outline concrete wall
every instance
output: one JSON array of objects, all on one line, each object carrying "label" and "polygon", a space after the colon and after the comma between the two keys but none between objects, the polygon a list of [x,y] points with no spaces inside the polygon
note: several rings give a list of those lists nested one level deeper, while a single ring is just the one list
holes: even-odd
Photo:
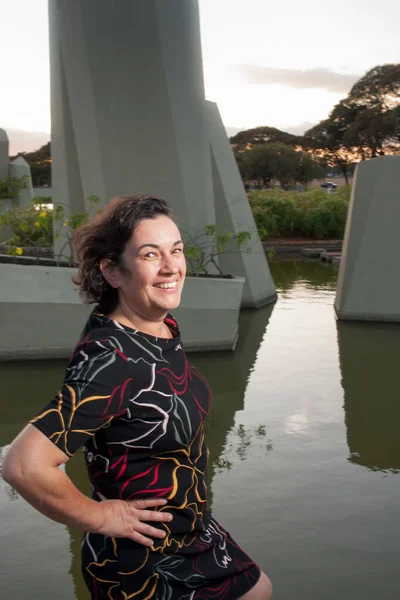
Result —
[{"label": "concrete wall", "polygon": [[46,197],[47,198],[52,197],[53,193],[53,189],[48,187],[34,187],[33,190],[33,195],[36,196]]},{"label": "concrete wall", "polygon": [[[76,269],[50,267],[0,264],[0,360],[55,358],[63,358],[69,356],[78,339],[87,318],[93,307],[81,303],[77,287],[70,281]],[[187,278],[180,307],[173,313],[181,327],[184,346],[188,351],[229,350],[235,348],[238,332],[238,319],[244,283],[243,279],[232,280],[224,279]]]},{"label": "concrete wall", "polygon": [[398,251],[400,212],[400,156],[386,156],[359,163],[355,176],[345,233],[335,306],[339,319],[382,321],[400,321],[400,255]]}]

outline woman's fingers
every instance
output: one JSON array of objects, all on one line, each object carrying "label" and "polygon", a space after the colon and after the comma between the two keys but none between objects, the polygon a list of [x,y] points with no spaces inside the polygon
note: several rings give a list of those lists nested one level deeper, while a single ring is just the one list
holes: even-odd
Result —
[{"label": "woman's fingers", "polygon": [[167,522],[171,521],[173,517],[171,513],[157,511],[141,510],[136,509],[136,514],[137,518],[141,521],[154,521],[161,522],[159,521]]},{"label": "woman's fingers", "polygon": [[165,531],[161,529],[157,529],[145,523],[139,523],[135,529],[140,533],[144,535],[148,536],[152,538],[158,538],[162,539],[166,536],[166,532]]},{"label": "woman's fingers", "polygon": [[162,498],[154,498],[152,499],[145,499],[130,501],[130,503],[134,505],[136,509],[142,510],[154,507],[159,507],[165,505],[167,502],[167,500]]},{"label": "woman's fingers", "polygon": [[146,537],[137,531],[136,531],[131,535],[131,539],[136,542],[145,546],[150,547],[152,546],[154,542],[149,538]]}]

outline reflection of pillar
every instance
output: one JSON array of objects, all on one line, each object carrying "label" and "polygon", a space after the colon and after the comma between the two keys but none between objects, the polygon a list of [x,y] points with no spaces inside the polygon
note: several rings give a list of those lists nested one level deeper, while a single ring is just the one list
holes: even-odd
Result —
[{"label": "reflection of pillar", "polygon": [[212,503],[212,481],[215,470],[215,462],[221,454],[225,443],[226,437],[234,422],[235,413],[243,408],[244,395],[251,368],[255,361],[257,352],[266,330],[273,307],[269,305],[258,310],[242,310],[239,322],[239,339],[234,353],[219,353],[213,356],[201,354],[195,355],[190,355],[190,360],[205,378],[210,386],[212,393],[212,409],[206,421],[206,441],[210,451],[209,471],[208,475],[209,489],[209,507]]},{"label": "reflection of pillar", "polygon": [[[96,194],[105,202],[114,195],[128,193],[146,193],[159,194],[171,202],[182,229],[193,236],[201,232],[206,225],[217,224],[216,208],[228,215],[227,223],[232,230],[252,230],[254,251],[235,262],[231,273],[246,276],[248,281],[245,302],[247,306],[258,306],[275,299],[275,290],[254,224],[242,183],[232,166],[233,156],[219,116],[207,111],[217,127],[212,129],[212,137],[206,119],[206,106],[203,77],[198,4],[198,0],[120,0],[116,2],[100,2],[96,0],[50,0],[50,29],[53,199],[55,204],[65,204],[74,212],[81,212],[88,196]],[[221,184],[226,188],[216,194]]]},{"label": "reflection of pillar", "polygon": [[400,421],[400,404],[398,400],[398,374],[400,358],[400,326],[380,324],[368,324],[337,322],[341,370],[345,404],[345,420],[347,428],[347,439],[351,462],[373,469],[400,471],[400,438],[398,425]]}]

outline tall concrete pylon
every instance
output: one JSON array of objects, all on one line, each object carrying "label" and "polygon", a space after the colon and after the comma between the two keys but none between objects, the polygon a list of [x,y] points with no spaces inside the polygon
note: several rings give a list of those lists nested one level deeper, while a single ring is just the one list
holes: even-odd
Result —
[{"label": "tall concrete pylon", "polygon": [[[53,196],[54,203],[68,205],[76,213],[85,208],[85,198],[95,193],[106,202],[114,195],[126,193],[157,193],[170,201],[183,229],[193,236],[206,225],[216,223],[215,185],[207,123],[201,48],[198,0],[73,0],[49,0],[50,24]],[[265,255],[255,252],[252,258],[241,261],[241,274],[248,278],[246,305],[259,306],[276,298]],[[240,230],[254,230],[253,220],[242,222]],[[231,218],[234,227],[238,219]]]},{"label": "tall concrete pylon", "polygon": [[25,178],[25,187],[19,190],[18,194],[14,199],[14,205],[19,207],[31,205],[34,196],[30,166],[22,156],[19,156],[10,163],[10,176],[14,178]]},{"label": "tall concrete pylon", "polygon": [[4,180],[8,178],[9,174],[9,142],[7,133],[4,129],[0,129],[0,180]]},{"label": "tall concrete pylon", "polygon": [[398,248],[400,213],[400,186],[399,182],[400,164],[400,156],[384,156],[361,162],[357,167],[349,208],[338,280],[338,284],[335,307],[339,319],[348,320],[400,322],[400,257]]},{"label": "tall concrete pylon", "polygon": [[236,252],[234,246],[231,252],[221,255],[219,262],[224,272],[232,272],[246,278],[242,302],[242,307],[257,307],[276,300],[275,286],[268,268],[262,244],[257,233],[257,229],[241,178],[240,173],[227,136],[217,105],[212,102],[207,102],[206,107],[208,135],[210,146],[217,230],[249,231],[252,236],[248,248],[249,252]]}]

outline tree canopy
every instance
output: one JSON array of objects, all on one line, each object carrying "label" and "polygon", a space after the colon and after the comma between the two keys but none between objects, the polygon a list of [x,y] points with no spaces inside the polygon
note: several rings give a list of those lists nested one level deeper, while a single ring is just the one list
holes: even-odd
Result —
[{"label": "tree canopy", "polygon": [[389,64],[376,67],[367,72],[352,88],[346,98],[342,99],[333,109],[328,118],[306,132],[304,136],[304,145],[314,157],[320,160],[325,160],[328,165],[338,167],[342,172],[346,180],[352,163],[386,154],[400,153],[400,64]]},{"label": "tree canopy", "polygon": [[326,171],[306,153],[299,151],[282,143],[264,143],[252,147],[242,153],[239,163],[239,167],[243,178],[248,181],[253,181],[257,182],[259,186],[263,185],[267,187],[271,186],[273,181],[278,181],[283,189],[289,189],[297,183],[306,184],[316,178],[322,178]]},{"label": "tree canopy", "polygon": [[49,142],[37,150],[30,152],[24,152],[20,153],[30,166],[33,184],[35,186],[51,186],[51,144]]},{"label": "tree canopy", "polygon": [[242,131],[238,133],[230,138],[231,145],[239,150],[248,149],[257,144],[272,143],[282,143],[291,146],[296,146],[301,138],[273,127],[264,126]]}]

